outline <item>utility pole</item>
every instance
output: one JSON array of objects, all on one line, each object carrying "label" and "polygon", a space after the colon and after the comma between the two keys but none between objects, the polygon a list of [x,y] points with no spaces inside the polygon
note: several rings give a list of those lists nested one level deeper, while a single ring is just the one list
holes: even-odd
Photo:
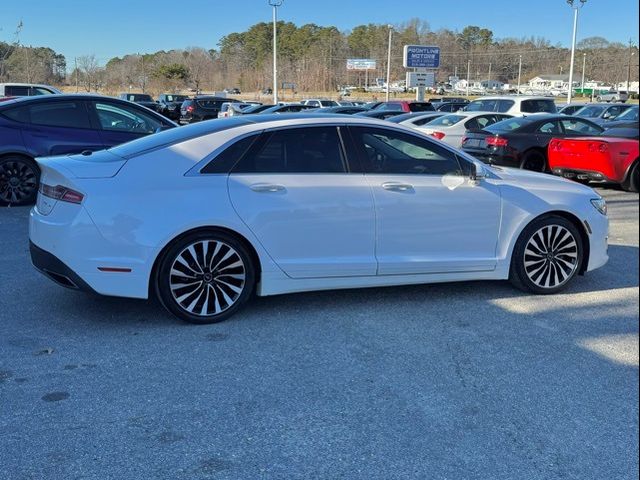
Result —
[{"label": "utility pole", "polygon": [[626,83],[626,91],[628,96],[629,94],[630,83],[631,69],[631,65],[632,57],[634,53],[632,50],[633,45],[632,40],[629,40],[629,46],[628,65]]},{"label": "utility pole", "polygon": [[492,64],[490,61],[489,66],[488,73],[488,77],[487,88],[490,89],[491,89],[491,76]]},{"label": "utility pole", "polygon": [[75,69],[74,67],[75,73],[75,92],[78,93],[79,89],[78,74],[77,57],[74,57],[74,63]]},{"label": "utility pole", "polygon": [[277,63],[277,8],[281,6],[284,0],[268,0],[269,5],[271,5],[273,10],[272,14],[273,28],[273,93],[273,101],[274,105],[278,105],[278,96]]},{"label": "utility pole", "polygon": [[467,68],[467,73],[466,92],[466,96],[468,99],[469,95],[470,77],[471,60],[469,58]]},{"label": "utility pole", "polygon": [[390,97],[390,82],[391,60],[391,47],[393,27],[392,25],[388,25],[389,30],[387,60],[386,86],[386,102],[388,102]]},{"label": "utility pole", "polygon": [[519,57],[518,76],[517,91],[517,95],[520,95],[521,78],[522,64],[522,56],[520,53]]},{"label": "utility pole", "polygon": [[586,96],[585,95],[584,89],[585,81],[586,58],[586,53],[583,53],[583,57],[582,76],[581,85],[582,97]]}]

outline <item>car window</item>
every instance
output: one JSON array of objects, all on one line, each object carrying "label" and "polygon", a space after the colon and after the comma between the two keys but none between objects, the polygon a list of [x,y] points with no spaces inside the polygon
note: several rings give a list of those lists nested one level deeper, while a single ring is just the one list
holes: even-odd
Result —
[{"label": "car window", "polygon": [[603,130],[588,123],[580,120],[570,119],[561,119],[562,126],[567,134],[577,134],[581,135],[588,134],[590,135],[595,134],[600,134]]},{"label": "car window", "polygon": [[341,145],[336,127],[307,127],[303,128],[286,129],[264,134],[251,151],[247,153],[234,169],[232,173],[342,173],[346,171]]},{"label": "car window", "polygon": [[147,134],[155,132],[162,127],[162,122],[148,114],[137,110],[127,105],[114,104],[103,102],[95,102],[95,107],[101,128],[107,131],[113,131],[139,133]]},{"label": "car window", "polygon": [[417,174],[444,175],[450,173],[460,173],[460,166],[454,154],[448,150],[427,139],[391,130],[366,127],[353,127],[352,130],[355,142],[362,159],[365,173],[380,174],[388,173],[393,174]]},{"label": "car window", "polygon": [[516,103],[512,100],[499,100],[497,103],[497,107],[495,111],[503,113],[509,111],[509,109]]},{"label": "car window", "polygon": [[446,115],[437,118],[429,123],[430,126],[438,126],[449,127],[455,125],[467,117],[460,115],[450,114]]},{"label": "car window", "polygon": [[62,102],[56,101],[57,102],[38,103],[29,105],[21,108],[22,112],[14,112],[18,115],[14,119],[21,121],[39,125],[66,128],[82,128],[86,129],[91,128],[87,111],[83,102],[69,101]]},{"label": "car window", "polygon": [[532,100],[526,100],[522,101],[521,108],[521,112],[528,113],[557,113],[557,108],[554,101],[550,99],[549,100],[541,99],[534,99]]},{"label": "car window", "polygon": [[465,125],[466,130],[481,130],[490,125],[496,123],[496,117],[493,115],[483,115],[471,119],[467,121],[464,125]]},{"label": "car window", "polygon": [[[435,109],[431,103],[425,102],[412,102],[408,104],[410,112],[414,112],[435,111]],[[398,107],[401,108],[400,104]]]},{"label": "car window", "polygon": [[615,119],[620,113],[628,108],[623,106],[616,105],[614,106],[609,107],[603,115],[604,118]]},{"label": "car window", "polygon": [[536,130],[536,132],[546,134],[561,134],[562,132],[561,128],[557,121],[549,121],[541,124]]},{"label": "car window", "polygon": [[197,100],[196,103],[201,107],[207,109],[219,109],[221,106],[223,102],[219,100]]},{"label": "car window", "polygon": [[254,134],[256,135],[251,135],[235,142],[213,158],[206,166],[201,169],[201,173],[211,174],[218,173],[229,173],[235,165],[249,149],[251,146],[260,135]]},{"label": "car window", "polygon": [[469,103],[465,108],[466,111],[496,111],[497,109],[498,100],[475,100]]},{"label": "car window", "polygon": [[585,106],[578,110],[575,115],[588,118],[595,118],[601,115],[605,108],[604,106],[594,105],[588,105],[590,106]]},{"label": "car window", "polygon": [[616,120],[634,121],[638,121],[639,117],[639,111],[640,109],[637,107],[633,107],[626,110],[618,116],[617,115]]},{"label": "car window", "polygon": [[35,96],[42,95],[49,95],[54,93],[50,90],[42,87],[33,87],[32,90],[31,94]]},{"label": "car window", "polygon": [[429,124],[435,120],[436,119],[441,117],[435,116],[425,116],[427,117],[420,118],[411,123],[415,124],[413,125],[420,126],[428,124]]},{"label": "car window", "polygon": [[492,133],[496,133],[514,131],[526,126],[530,124],[531,120],[527,118],[523,118],[509,118],[498,122],[486,128],[486,130]]},{"label": "car window", "polygon": [[5,86],[5,96],[28,96],[30,87],[26,86]]}]

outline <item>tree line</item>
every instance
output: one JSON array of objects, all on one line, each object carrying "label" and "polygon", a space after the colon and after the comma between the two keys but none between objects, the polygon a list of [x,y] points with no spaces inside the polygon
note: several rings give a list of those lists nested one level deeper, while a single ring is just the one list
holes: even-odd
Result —
[{"label": "tree line", "polygon": [[[99,91],[111,93],[133,89],[154,93],[189,89],[198,91],[237,87],[246,92],[255,91],[271,86],[272,72],[272,23],[254,24],[244,32],[232,33],[222,38],[215,49],[196,47],[144,54],[130,54],[110,59],[102,66],[93,54],[69,60],[47,47],[34,48],[0,42],[0,81],[18,81],[75,86],[81,91]],[[405,70],[402,66],[402,49],[405,44],[438,45],[441,49],[441,64],[437,75],[438,81],[445,81],[452,75],[473,80],[495,79],[508,83],[516,83],[520,60],[522,64],[522,82],[541,74],[568,74],[571,51],[539,37],[496,39],[490,29],[470,25],[459,31],[444,29],[432,31],[426,21],[414,19],[393,27],[391,38],[391,77],[395,80],[404,79]],[[325,27],[312,24],[297,26],[290,22],[279,21],[277,25],[279,81],[294,84],[298,92],[331,91],[342,85],[361,85],[386,75],[389,29],[387,25],[374,24],[360,25],[345,33],[332,26]],[[625,81],[631,63],[631,81],[638,79],[638,48],[599,37],[589,37],[578,43],[574,70],[578,79],[585,61],[585,78],[612,84]],[[366,58],[376,60],[378,69],[366,73],[346,70],[346,62],[350,58]]]}]

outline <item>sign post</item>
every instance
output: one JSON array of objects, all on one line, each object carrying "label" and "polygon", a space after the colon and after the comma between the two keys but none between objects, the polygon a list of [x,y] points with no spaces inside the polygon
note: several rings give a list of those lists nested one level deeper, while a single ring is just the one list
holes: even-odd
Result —
[{"label": "sign post", "polygon": [[403,52],[403,66],[414,71],[407,73],[407,87],[416,87],[416,101],[424,101],[425,97],[425,88],[435,85],[435,70],[439,68],[440,60],[440,48],[436,46],[405,45]]}]

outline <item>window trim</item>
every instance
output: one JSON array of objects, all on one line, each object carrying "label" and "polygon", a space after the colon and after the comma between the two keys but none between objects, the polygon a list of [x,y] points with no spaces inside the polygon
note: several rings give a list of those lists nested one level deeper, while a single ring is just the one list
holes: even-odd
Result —
[{"label": "window trim", "polygon": [[[403,129],[394,129],[386,126],[354,124],[355,125],[348,125],[356,155],[361,165],[363,175],[374,175],[378,176],[383,175],[387,176],[392,175],[398,176],[403,175],[419,176],[442,177],[453,174],[465,177],[464,169],[461,163],[462,159],[455,150],[447,145],[442,145],[433,140],[417,135],[412,132],[408,132]],[[366,172],[365,167],[367,163],[363,158],[363,153],[362,149],[357,147],[357,138],[353,129],[354,128],[369,128],[377,130],[389,131],[394,133],[408,136],[423,141],[430,143],[446,151],[453,156],[453,158],[458,166],[458,172],[445,174],[425,173],[395,173],[373,172]]]},{"label": "window trim", "polygon": [[[182,175],[188,177],[199,176],[226,176],[230,175],[235,166],[248,152],[252,150],[259,138],[266,130],[257,130],[255,131],[247,132],[231,139],[219,146],[201,160],[194,166]],[[236,143],[241,141],[251,136],[255,136],[256,138],[252,144],[236,162],[226,173],[208,173],[201,171],[205,168],[221,154]]]}]

